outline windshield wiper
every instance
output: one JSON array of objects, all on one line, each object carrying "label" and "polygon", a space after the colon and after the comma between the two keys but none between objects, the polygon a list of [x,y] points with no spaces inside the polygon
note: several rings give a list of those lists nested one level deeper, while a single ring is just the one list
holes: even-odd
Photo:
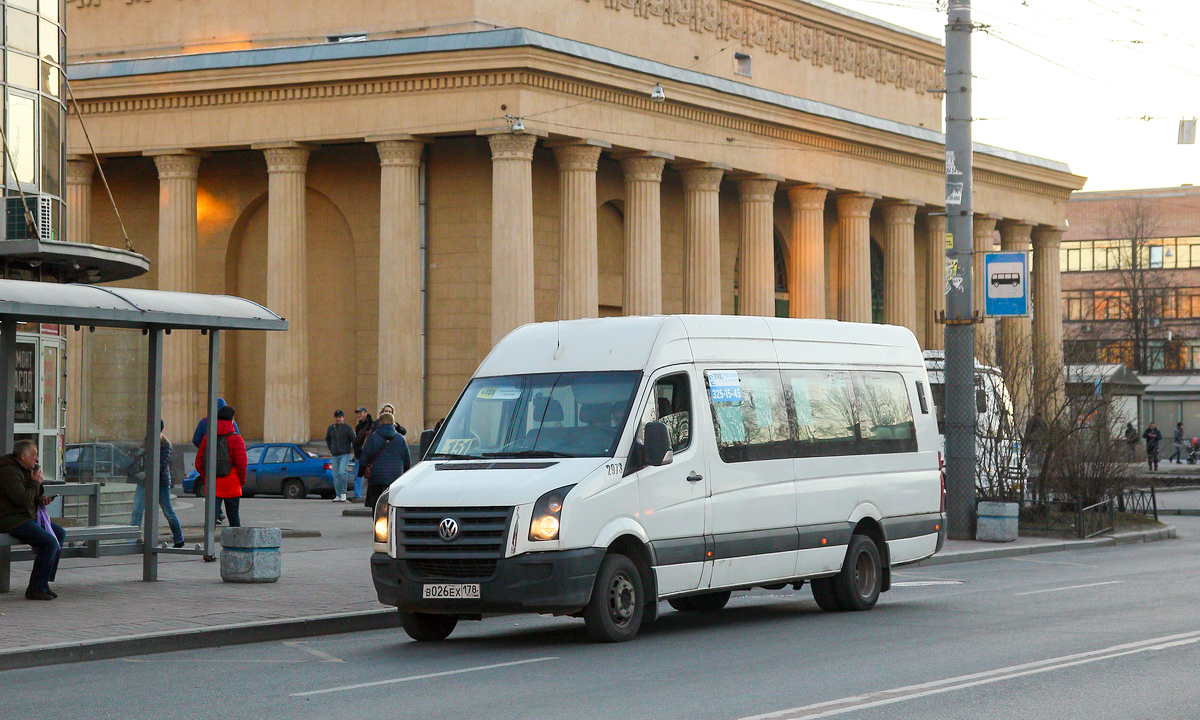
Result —
[{"label": "windshield wiper", "polygon": [[457,459],[458,460],[477,460],[482,459],[482,456],[451,453],[437,452],[430,453],[428,457],[433,458]]},{"label": "windshield wiper", "polygon": [[485,452],[481,454],[485,457],[508,458],[526,457],[543,458],[574,458],[578,455],[548,450],[524,450],[522,451],[498,452]]}]

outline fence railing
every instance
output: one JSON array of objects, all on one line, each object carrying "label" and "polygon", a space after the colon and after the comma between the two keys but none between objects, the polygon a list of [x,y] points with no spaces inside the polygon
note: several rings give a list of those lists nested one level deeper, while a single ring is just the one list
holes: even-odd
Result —
[{"label": "fence railing", "polygon": [[1145,515],[1158,520],[1158,512],[1155,488],[1153,486],[1145,490],[1136,489],[1132,490],[1127,490],[1119,494],[1114,498],[1117,511]]}]

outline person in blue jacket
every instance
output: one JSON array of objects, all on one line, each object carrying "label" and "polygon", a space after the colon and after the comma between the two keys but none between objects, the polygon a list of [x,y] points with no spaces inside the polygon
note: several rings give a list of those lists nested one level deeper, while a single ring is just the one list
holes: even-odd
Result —
[{"label": "person in blue jacket", "polygon": [[[209,418],[205,415],[198,423],[195,429],[192,440],[194,447],[199,448],[202,440],[208,431]],[[227,405],[224,398],[217,398],[217,405],[218,411]],[[235,432],[240,433],[240,428],[239,430],[235,421],[234,423]]]},{"label": "person in blue jacket", "polygon": [[396,479],[412,466],[411,455],[405,438],[396,430],[394,416],[390,413],[383,413],[378,417],[376,427],[364,446],[362,457],[362,462],[369,471],[368,486],[366,490],[365,507],[373,508],[385,489]]}]

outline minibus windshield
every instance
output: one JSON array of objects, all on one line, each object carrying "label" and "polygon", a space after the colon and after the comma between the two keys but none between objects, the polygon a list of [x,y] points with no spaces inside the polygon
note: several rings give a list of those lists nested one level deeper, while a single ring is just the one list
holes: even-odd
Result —
[{"label": "minibus windshield", "polygon": [[617,371],[515,375],[473,379],[442,428],[428,456],[434,459],[462,459],[536,457],[611,457],[615,451],[641,377],[640,371]]}]

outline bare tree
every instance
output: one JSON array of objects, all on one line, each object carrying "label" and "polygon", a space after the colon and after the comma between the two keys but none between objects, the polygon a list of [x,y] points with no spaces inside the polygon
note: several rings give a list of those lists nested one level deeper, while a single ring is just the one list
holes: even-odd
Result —
[{"label": "bare tree", "polygon": [[[1134,372],[1149,372],[1156,368],[1153,344],[1166,337],[1166,329],[1161,327],[1161,321],[1173,303],[1174,287],[1171,273],[1164,270],[1163,248],[1156,242],[1162,224],[1153,205],[1145,199],[1138,198],[1124,202],[1118,212],[1105,220],[1104,234],[1115,241],[1106,250],[1105,264],[1109,271],[1105,288],[1097,288],[1098,298],[1091,308],[1096,320],[1115,320],[1120,329],[1113,338],[1128,343],[1129,354],[1125,361]],[[1096,248],[1097,258],[1102,250]]]}]

